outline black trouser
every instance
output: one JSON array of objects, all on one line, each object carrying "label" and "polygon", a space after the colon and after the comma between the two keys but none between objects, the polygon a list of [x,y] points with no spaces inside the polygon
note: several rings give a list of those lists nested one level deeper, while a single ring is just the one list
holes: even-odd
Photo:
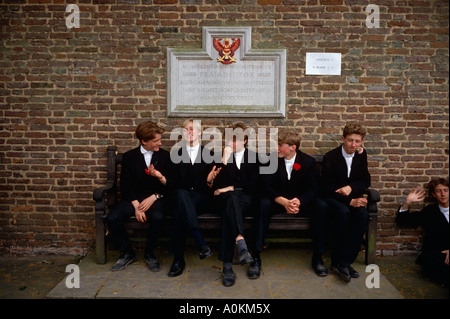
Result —
[{"label": "black trouser", "polygon": [[348,266],[354,262],[360,250],[364,234],[366,232],[369,219],[368,210],[364,207],[356,207],[348,206],[332,198],[321,199],[319,197],[316,201],[316,206],[321,208],[314,212],[313,220],[314,240],[314,253],[319,255],[324,252],[325,242],[326,211],[332,219],[332,244],[331,263],[334,265]]},{"label": "black trouser", "polygon": [[[121,253],[122,254],[129,253],[127,254],[136,255],[130,243],[128,234],[125,227],[125,223],[129,220],[130,217],[135,215],[135,211],[134,207],[130,202],[122,201],[110,211],[106,218],[106,222]],[[154,203],[146,212],[147,222],[149,224],[147,236],[147,239],[144,256],[153,255],[154,249],[156,248],[157,242],[164,218],[164,205],[162,199],[158,199]]]},{"label": "black trouser", "polygon": [[258,202],[258,208],[255,215],[255,224],[254,228],[255,234],[255,245],[254,252],[258,254],[263,250],[264,243],[269,226],[271,217],[274,213],[275,214],[283,212],[284,208],[266,197],[261,197]]},{"label": "black trouser", "polygon": [[417,263],[421,265],[426,273],[428,275],[434,280],[440,284],[444,284],[449,285],[449,265],[445,264],[445,254],[440,251],[442,250],[437,250],[435,251],[423,251],[417,260]]},{"label": "black trouser", "polygon": [[221,246],[219,255],[219,259],[225,262],[232,262],[234,251],[236,237],[240,234],[245,237],[244,224],[244,216],[253,214],[256,208],[255,197],[239,190],[235,190],[218,195],[216,199],[220,208],[222,229],[221,242]]},{"label": "black trouser", "polygon": [[313,255],[318,257],[322,255],[326,250],[326,235],[328,222],[329,212],[329,205],[324,199],[320,198],[316,198],[314,202],[314,207],[312,215],[312,221],[313,243]]},{"label": "black trouser", "polygon": [[173,219],[172,242],[171,246],[174,254],[174,260],[178,260],[180,261],[184,259],[185,244],[187,236],[195,230],[199,230],[198,215],[207,212],[211,209],[211,196],[201,192],[191,191],[184,189],[179,189],[174,192],[173,199]]},{"label": "black trouser", "polygon": [[[262,197],[259,201],[258,209],[255,218],[255,251],[258,253],[262,252],[264,243],[269,226],[270,222],[272,216],[278,214],[287,214],[285,207],[266,197]],[[315,211],[311,209],[315,205],[311,205],[307,207],[300,207],[300,212],[292,216],[302,217],[309,216]]]}]

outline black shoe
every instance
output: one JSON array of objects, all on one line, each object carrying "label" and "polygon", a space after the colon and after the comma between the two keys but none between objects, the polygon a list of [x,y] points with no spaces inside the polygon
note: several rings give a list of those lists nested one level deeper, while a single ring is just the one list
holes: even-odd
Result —
[{"label": "black shoe", "polygon": [[184,269],[185,269],[185,262],[183,261],[174,261],[170,267],[170,269],[168,275],[170,277],[174,277],[178,276],[182,274]]},{"label": "black shoe", "polygon": [[316,258],[314,257],[313,256],[312,262],[312,266],[314,270],[317,275],[323,277],[328,275],[328,270],[323,261],[321,257]]},{"label": "black shoe", "polygon": [[245,249],[241,251],[239,255],[240,263],[242,265],[250,263],[254,261],[252,257],[247,249]]},{"label": "black shoe", "polygon": [[337,274],[340,278],[346,282],[350,282],[351,278],[348,267],[343,267],[339,265],[334,265],[332,266],[331,267],[332,271]]},{"label": "black shoe", "polygon": [[199,253],[199,257],[200,259],[204,259],[212,255],[212,253],[209,246],[205,245]]},{"label": "black shoe", "polygon": [[359,274],[353,267],[349,266],[348,269],[349,267],[349,273],[352,279],[353,278],[359,278],[360,275]]},{"label": "black shoe", "polygon": [[254,258],[254,260],[251,264],[248,270],[247,274],[250,279],[257,279],[260,277],[261,269],[261,260],[258,258]]},{"label": "black shoe", "polygon": [[135,261],[135,256],[130,254],[123,254],[125,255],[121,255],[114,265],[112,266],[111,270],[114,271],[119,271],[124,269],[131,263]]},{"label": "black shoe", "polygon": [[145,255],[144,260],[147,264],[150,271],[155,272],[157,272],[161,270],[160,264],[156,257],[146,256]]},{"label": "black shoe", "polygon": [[224,268],[222,274],[222,282],[225,287],[229,287],[234,285],[235,283],[236,276],[232,269],[233,268]]}]

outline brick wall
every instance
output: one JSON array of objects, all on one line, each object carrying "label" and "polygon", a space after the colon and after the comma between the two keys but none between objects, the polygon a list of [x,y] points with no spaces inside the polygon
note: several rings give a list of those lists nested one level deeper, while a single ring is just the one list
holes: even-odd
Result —
[{"label": "brick wall", "polygon": [[[1,17],[0,58],[0,253],[84,253],[93,244],[94,206],[91,192],[106,180],[105,147],[115,144],[124,152],[135,145],[134,127],[145,119],[154,119],[169,131],[180,124],[182,119],[166,118],[166,47],[201,47],[201,26],[251,26],[253,48],[287,48],[287,115],[285,119],[244,119],[250,126],[291,127],[298,129],[303,137],[301,148],[310,154],[322,154],[338,145],[341,129],[347,120],[360,120],[368,129],[365,146],[368,150],[373,186],[381,192],[378,247],[381,254],[389,254],[417,250],[420,246],[421,234],[418,230],[398,229],[394,223],[396,208],[410,189],[418,184],[423,185],[435,176],[449,176],[448,140],[449,132],[448,113],[449,30],[448,1],[409,0],[98,0],[4,0],[0,6]],[[305,52],[341,52],[343,65],[341,76],[305,76]],[[78,4],[81,12],[80,29],[66,28],[66,6],[70,3]],[[367,4],[377,4],[380,10],[380,27],[370,29],[365,26]],[[239,119],[202,119],[203,125],[223,127]],[[171,145],[166,134],[166,146]]]}]

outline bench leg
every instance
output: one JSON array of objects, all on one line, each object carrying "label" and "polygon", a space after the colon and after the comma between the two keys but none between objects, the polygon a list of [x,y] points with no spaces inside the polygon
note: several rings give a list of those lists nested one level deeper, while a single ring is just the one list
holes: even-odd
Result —
[{"label": "bench leg", "polygon": [[105,264],[107,259],[106,258],[106,252],[105,231],[105,224],[104,220],[101,215],[96,213],[96,219],[95,223],[96,229],[96,260],[97,264]]},{"label": "bench leg", "polygon": [[365,255],[365,264],[367,265],[372,264],[376,264],[376,249],[377,227],[377,216],[376,214],[372,215],[372,213],[369,219],[369,223],[367,233],[367,243]]}]

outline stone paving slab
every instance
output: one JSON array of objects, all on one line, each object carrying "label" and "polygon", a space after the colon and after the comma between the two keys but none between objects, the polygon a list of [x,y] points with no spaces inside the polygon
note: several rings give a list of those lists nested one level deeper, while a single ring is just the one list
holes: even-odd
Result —
[{"label": "stone paving slab", "polygon": [[124,271],[112,272],[110,268],[118,257],[118,252],[109,252],[109,261],[104,265],[96,264],[94,251],[79,262],[80,276],[80,288],[67,288],[64,279],[46,296],[50,298],[65,299],[69,298],[98,299],[128,298],[139,299],[293,299],[404,299],[397,289],[380,273],[380,288],[366,288],[366,278],[371,273],[365,273],[366,265],[358,261],[352,266],[361,274],[360,278],[352,279],[350,283],[345,283],[332,273],[325,277],[318,277],[313,271],[310,265],[311,256],[309,250],[296,248],[271,248],[264,251],[261,255],[263,262],[263,273],[259,279],[253,280],[249,279],[246,274],[249,265],[234,265],[233,268],[237,276],[236,283],[233,287],[223,287],[221,280],[221,262],[217,258],[217,252],[212,256],[202,261],[192,249],[188,249],[186,255],[186,268],[182,275],[172,278],[167,276],[172,258],[166,251],[158,256],[162,265],[162,270],[156,273],[149,271],[142,257],[138,257],[136,262],[130,265]]}]

